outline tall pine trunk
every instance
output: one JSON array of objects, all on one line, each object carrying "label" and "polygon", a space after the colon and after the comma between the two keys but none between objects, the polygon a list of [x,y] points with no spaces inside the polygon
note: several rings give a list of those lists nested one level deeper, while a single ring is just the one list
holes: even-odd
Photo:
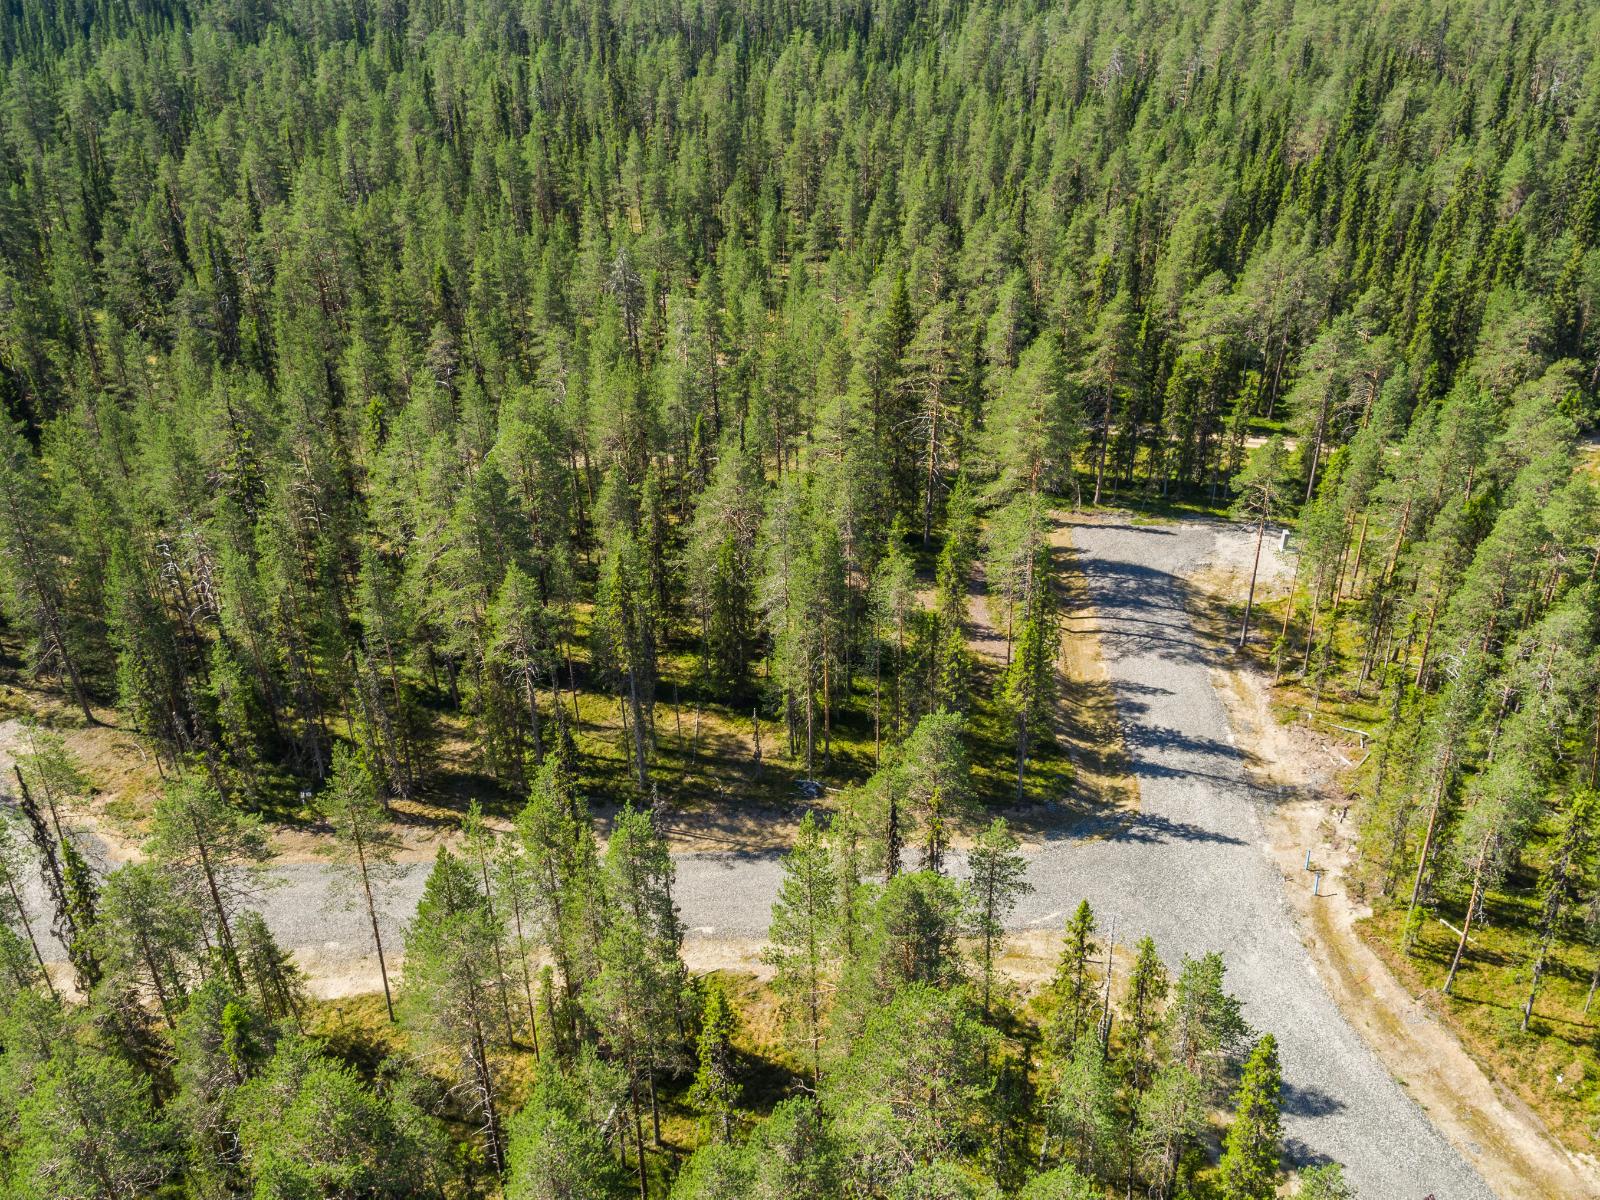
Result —
[{"label": "tall pine trunk", "polygon": [[1246,605],[1238,645],[1241,651],[1246,644],[1249,630],[1257,579],[1266,517],[1263,515],[1258,522],[1258,529],[1255,547],[1254,558]]},{"label": "tall pine trunk", "polygon": [[1481,842],[1474,870],[1473,882],[1456,949],[1442,990],[1445,995],[1450,995],[1462,959],[1474,918],[1482,902],[1483,877],[1490,846],[1491,836],[1486,834]]}]

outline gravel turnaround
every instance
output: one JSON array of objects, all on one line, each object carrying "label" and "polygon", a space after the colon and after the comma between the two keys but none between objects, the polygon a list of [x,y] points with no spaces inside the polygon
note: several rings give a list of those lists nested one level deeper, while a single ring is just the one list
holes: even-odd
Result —
[{"label": "gravel turnaround", "polygon": [[[1183,605],[1181,576],[1213,555],[1222,525],[1201,522],[1140,526],[1105,520],[1077,525],[1074,533],[1142,801],[1139,816],[1115,827],[1050,836],[1030,849],[1029,894],[1012,919],[1016,930],[1058,929],[1082,897],[1091,900],[1102,931],[1126,947],[1148,932],[1173,968],[1183,955],[1223,952],[1229,989],[1242,998],[1247,1021],[1279,1038],[1284,1074],[1284,1137],[1295,1162],[1339,1161],[1366,1200],[1490,1200],[1494,1194],[1393,1079],[1346,1021],[1321,983],[1296,933],[1278,873],[1267,857],[1259,806],[1271,800],[1251,786],[1209,673],[1218,653],[1198,637]],[[727,851],[678,855],[675,895],[690,938],[758,939],[764,936],[782,870],[774,853]],[[371,956],[365,913],[333,892],[329,867],[312,863],[276,867],[258,903],[283,946],[325,964]],[[420,896],[428,864],[413,864],[385,888],[384,943],[398,954],[404,927]]]}]

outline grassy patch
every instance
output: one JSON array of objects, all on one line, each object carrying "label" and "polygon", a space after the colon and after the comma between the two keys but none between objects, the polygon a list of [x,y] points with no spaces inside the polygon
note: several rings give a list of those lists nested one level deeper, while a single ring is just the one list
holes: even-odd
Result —
[{"label": "grassy patch", "polygon": [[[1493,892],[1488,899],[1486,923],[1475,926],[1450,996],[1439,993],[1457,944],[1457,934],[1431,913],[1425,920],[1411,956],[1397,948],[1405,913],[1400,907],[1384,908],[1356,927],[1362,936],[1413,994],[1420,994],[1485,1069],[1527,1103],[1568,1147],[1584,1153],[1595,1152],[1597,1119],[1600,1115],[1600,1058],[1595,1049],[1600,1029],[1600,1009],[1583,1012],[1595,955],[1563,942],[1556,947],[1544,976],[1528,1031],[1520,1030],[1521,1010],[1530,983],[1529,961],[1534,948],[1534,905],[1522,897]],[[1465,895],[1447,897],[1440,912],[1458,931]]]}]

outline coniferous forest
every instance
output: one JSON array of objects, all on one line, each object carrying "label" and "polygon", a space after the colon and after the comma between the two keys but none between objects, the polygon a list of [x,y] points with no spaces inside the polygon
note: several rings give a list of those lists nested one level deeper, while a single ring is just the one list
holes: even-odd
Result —
[{"label": "coniferous forest", "polygon": [[[935,0],[15,0],[0,9],[0,674],[30,700],[0,847],[0,1197],[27,1197],[990,1198],[1354,1196],[1338,1165],[1285,1158],[1274,1014],[1242,1013],[1219,954],[1165,960],[1151,939],[1102,929],[1087,901],[1068,915],[1054,975],[1024,990],[1002,968],[1010,916],[1029,886],[1014,819],[1072,786],[1071,702],[1056,669],[1067,603],[1060,516],[1106,509],[1292,530],[1293,582],[1228,610],[1243,656],[1296,704],[1372,737],[1345,780],[1373,937],[1417,988],[1495,987],[1506,1016],[1465,1031],[1499,1054],[1590,1070],[1558,1132],[1592,1152],[1600,1101],[1588,1009],[1600,971],[1600,504],[1591,436],[1600,412],[1600,11],[1582,0]],[[760,981],[688,971],[663,812],[674,806],[792,805],[815,799],[789,838]],[[368,1026],[332,1026],[260,909],[272,837],[311,829],[370,931],[382,974]],[[72,817],[97,786],[66,735],[107,728],[153,782],[133,813],[143,852],[111,870]],[[380,934],[380,904],[403,859],[405,822],[453,823],[402,939]],[[969,645],[974,579],[1003,645],[994,659]]]}]

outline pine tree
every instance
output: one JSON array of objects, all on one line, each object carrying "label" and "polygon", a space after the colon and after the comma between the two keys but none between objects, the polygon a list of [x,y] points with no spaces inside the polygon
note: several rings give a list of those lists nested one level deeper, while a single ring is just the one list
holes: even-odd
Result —
[{"label": "pine tree", "polygon": [[376,1091],[353,1069],[325,1057],[308,1041],[289,1037],[278,1044],[270,1061],[238,1091],[232,1106],[238,1122],[244,1171],[259,1193],[285,1195],[312,1195],[338,1190],[350,1194],[379,1194],[417,1189],[429,1175],[425,1154],[435,1149],[436,1133],[427,1119],[408,1109],[403,1100]]},{"label": "pine tree", "polygon": [[536,776],[527,804],[517,818],[516,833],[523,859],[522,877],[528,881],[529,919],[536,939],[549,950],[564,993],[564,1007],[572,1042],[576,1043],[580,993],[589,976],[593,958],[591,910],[599,895],[598,866],[587,811],[572,791],[558,759],[550,757]]},{"label": "pine tree", "polygon": [[847,1172],[861,1186],[887,1191],[913,1168],[960,1155],[980,1123],[990,1091],[984,1066],[996,1035],[965,1010],[961,996],[923,984],[911,984],[869,1017],[848,1058],[836,1070],[824,1105],[835,1131],[845,1139]]},{"label": "pine tree", "polygon": [[378,895],[396,873],[395,856],[400,844],[377,797],[374,782],[362,761],[350,750],[340,745],[334,749],[329,782],[317,800],[320,813],[333,829],[334,841],[330,849],[342,879],[351,892],[356,892],[368,915],[389,1020],[396,1020],[378,915]]},{"label": "pine tree", "polygon": [[890,535],[886,552],[879,561],[871,582],[869,606],[873,628],[871,651],[874,676],[874,764],[880,764],[885,736],[883,709],[884,666],[887,659],[890,696],[887,736],[890,742],[899,741],[906,708],[903,683],[909,634],[914,613],[919,612],[914,571],[903,544],[900,527],[896,526]]},{"label": "pine tree", "polygon": [[1281,1076],[1275,1039],[1268,1033],[1254,1047],[1246,1061],[1235,1101],[1235,1115],[1226,1135],[1219,1170],[1222,1193],[1228,1200],[1268,1200],[1276,1195],[1280,1174],[1280,1102]]},{"label": "pine tree", "polygon": [[1236,1059],[1251,1033],[1241,1014],[1241,1002],[1224,990],[1225,967],[1221,955],[1213,951],[1197,959],[1184,957],[1166,1015],[1166,1031],[1175,1059],[1200,1079],[1208,1092],[1219,1084],[1228,1065]]},{"label": "pine tree", "polygon": [[962,337],[959,315],[949,301],[934,305],[922,319],[904,355],[905,385],[910,393],[913,416],[907,431],[915,441],[915,456],[920,462],[920,519],[924,546],[930,541],[936,502],[953,456],[959,425],[958,398],[963,386],[960,344]]},{"label": "pine tree", "polygon": [[539,690],[547,679],[552,696],[552,708],[559,711],[554,661],[555,635],[548,613],[531,578],[513,565],[507,569],[490,613],[490,649],[495,669],[503,672],[518,694],[527,720],[526,730],[535,767],[543,761],[545,736],[539,704]]},{"label": "pine tree", "polygon": [[958,714],[942,711],[923,717],[897,753],[892,769],[894,793],[899,796],[909,818],[915,821],[922,844],[922,867],[939,873],[943,868],[944,856],[955,833],[974,810],[969,761],[964,744],[964,722]]},{"label": "pine tree", "polygon": [[119,1058],[75,1046],[69,1036],[45,1064],[16,1110],[16,1146],[11,1163],[12,1183],[30,1195],[53,1198],[84,1197],[108,1198],[143,1193],[163,1183],[173,1165],[171,1131],[153,1104],[149,1082]]},{"label": "pine tree", "polygon": [[690,1101],[712,1124],[718,1138],[725,1142],[730,1140],[741,1091],[735,1075],[735,1053],[732,1042],[736,1029],[736,1019],[722,986],[714,980],[705,985],[705,998],[697,1044],[698,1066],[690,1093]]},{"label": "pine tree", "polygon": [[237,986],[243,986],[244,976],[233,920],[242,902],[255,892],[256,869],[268,853],[260,819],[231,807],[212,784],[190,773],[170,782],[154,806],[151,835],[145,847],[150,859],[170,875],[187,901],[205,914],[205,925],[217,938],[223,968]]},{"label": "pine tree", "polygon": [[40,475],[38,463],[24,440],[22,424],[8,422],[0,437],[0,564],[6,576],[5,601],[8,616],[31,633],[30,660],[36,673],[59,673],[69,696],[89,724],[95,722],[85,667],[87,614],[78,612],[73,604],[69,578],[62,577],[69,553],[51,493]]},{"label": "pine tree", "polygon": [[1344,1180],[1343,1167],[1337,1162],[1308,1167],[1300,1172],[1300,1190],[1298,1194],[1303,1200],[1356,1200],[1356,1190]]},{"label": "pine tree", "polygon": [[1537,947],[1531,964],[1529,990],[1522,1008],[1521,1029],[1527,1031],[1551,948],[1560,929],[1563,908],[1575,898],[1577,878],[1591,852],[1593,819],[1600,796],[1589,790],[1581,790],[1572,796],[1550,861],[1546,868],[1543,881],[1543,903],[1539,914]]},{"label": "pine tree", "polygon": [[690,608],[700,625],[702,668],[711,682],[724,687],[742,686],[755,645],[753,578],[761,512],[759,470],[755,460],[729,445],[720,452],[709,486],[698,498],[684,549],[683,568]]},{"label": "pine tree", "polygon": [[1002,818],[996,818],[978,837],[968,854],[969,887],[973,897],[971,934],[979,939],[979,965],[982,976],[981,990],[983,1015],[987,1020],[991,1014],[991,997],[996,956],[1005,933],[1005,924],[1020,898],[1032,890],[1025,878],[1027,863],[1019,851],[1020,843]]},{"label": "pine tree", "polygon": [[505,963],[505,945],[508,923],[500,909],[493,876],[497,855],[496,834],[489,827],[478,801],[470,802],[462,827],[463,834],[462,845],[463,858],[475,872],[487,921],[498,934],[492,947],[495,974],[496,992],[503,1021],[504,1043],[508,1048],[515,1044],[515,1022],[512,1016],[512,987]]},{"label": "pine tree", "polygon": [[1094,425],[1098,447],[1095,453],[1095,483],[1091,504],[1100,505],[1115,418],[1119,406],[1125,401],[1133,370],[1134,313],[1126,291],[1118,293],[1101,309],[1087,347],[1084,365],[1081,370],[1081,381],[1094,399],[1098,412]]},{"label": "pine tree", "polygon": [[200,941],[201,923],[195,910],[185,902],[170,876],[150,864],[127,864],[106,877],[95,934],[99,954],[108,979],[154,998],[165,1024],[173,1029],[198,971],[194,952]]},{"label": "pine tree", "polygon": [[1074,1045],[1070,1057],[1062,1064],[1047,1110],[1047,1126],[1052,1138],[1080,1171],[1092,1177],[1111,1159],[1117,1132],[1115,1081],[1098,1045],[1093,1039],[1081,1038]]},{"label": "pine tree", "polygon": [[[657,1073],[678,1068],[686,1061],[683,1047],[685,971],[679,955],[684,932],[671,896],[673,869],[670,855],[650,816],[629,808],[618,815],[606,847],[603,876],[607,923],[599,948],[600,974],[584,997],[594,1024],[630,1073],[630,1092],[637,1131],[644,1101],[649,1101],[655,1143],[661,1142]],[[642,1140],[637,1153],[641,1188],[646,1175]]]},{"label": "pine tree", "polygon": [[485,1157],[496,1173],[504,1170],[506,1161],[497,1063],[494,1058],[490,1033],[497,1017],[497,980],[493,956],[500,935],[490,919],[470,868],[441,847],[405,939],[406,968],[400,1006],[402,1018],[427,1041],[449,1055],[455,1077],[469,1099],[469,1109],[478,1125]]},{"label": "pine tree", "polygon": [[936,566],[933,647],[934,660],[928,689],[930,707],[962,711],[969,707],[973,662],[967,643],[968,601],[969,578],[976,550],[976,521],[970,496],[963,476],[951,497],[945,540]]},{"label": "pine tree", "polygon": [[798,1048],[810,1058],[813,1088],[820,1088],[822,1075],[821,1050],[825,1016],[833,977],[836,925],[840,919],[837,877],[832,857],[812,812],[803,817],[792,847],[783,860],[784,876],[773,908],[763,960],[775,968],[774,984],[783,1000],[786,1021]]},{"label": "pine tree", "polygon": [[1148,1087],[1139,1097],[1135,1138],[1138,1159],[1153,1196],[1163,1197],[1171,1195],[1185,1151],[1205,1127],[1207,1111],[1206,1089],[1200,1078],[1180,1063],[1171,1063],[1156,1074]]},{"label": "pine tree", "polygon": [[1047,516],[1041,498],[1033,494],[1022,494],[992,513],[983,534],[985,551],[984,576],[986,606],[991,624],[998,623],[997,599],[1003,598],[1005,635],[1007,644],[1006,662],[1009,668],[1013,657],[1016,627],[1039,578],[1036,568],[1049,562],[1048,555],[1041,553],[1045,541]]},{"label": "pine tree", "polygon": [[1074,459],[1084,432],[1083,414],[1068,380],[1060,339],[1048,329],[1025,348],[1015,371],[1007,375],[987,413],[986,432],[996,476],[992,491],[998,497],[1017,493],[1060,492],[1075,484]]},{"label": "pine tree", "polygon": [[527,1102],[509,1126],[509,1162],[505,1187],[507,1200],[606,1200],[617,1195],[622,1181],[616,1164],[607,1151],[607,1125],[624,1098],[625,1084],[621,1071],[587,1051],[568,1072],[542,1071]]},{"label": "pine tree", "polygon": [[1256,527],[1255,550],[1244,616],[1237,645],[1242,649],[1247,642],[1259,567],[1261,549],[1267,522],[1272,519],[1286,499],[1289,485],[1287,477],[1288,454],[1281,436],[1275,435],[1250,461],[1234,482],[1240,494],[1234,510],[1237,517],[1254,520]]},{"label": "pine tree", "polygon": [[1034,1176],[1019,1194],[1019,1200],[1099,1200],[1103,1193],[1097,1184],[1070,1166],[1061,1166]]}]

